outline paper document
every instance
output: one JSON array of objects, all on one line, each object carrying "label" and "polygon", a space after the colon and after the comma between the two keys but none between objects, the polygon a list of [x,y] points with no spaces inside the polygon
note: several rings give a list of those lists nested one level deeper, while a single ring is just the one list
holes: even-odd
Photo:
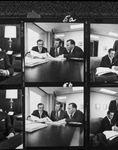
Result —
[{"label": "paper document", "polygon": [[109,73],[114,73],[118,74],[118,71],[114,69],[111,69],[107,67],[100,67],[96,68],[96,75],[100,76],[101,75]]},{"label": "paper document", "polygon": [[104,131],[103,134],[107,137],[105,138],[111,140],[114,139],[116,137],[118,137],[118,131],[114,131],[110,130],[112,131]]},{"label": "paper document", "polygon": [[39,123],[33,122],[35,123],[30,123],[25,125],[25,131],[27,132],[31,132],[44,128],[48,126],[47,124]]},{"label": "paper document", "polygon": [[48,60],[46,59],[35,58],[25,57],[25,66],[30,67],[31,67],[41,64],[48,62]]},{"label": "paper document", "polygon": [[46,124],[51,125],[57,125],[55,126],[65,125],[66,123],[64,119],[57,121],[52,122],[54,121],[49,121],[45,122]]}]

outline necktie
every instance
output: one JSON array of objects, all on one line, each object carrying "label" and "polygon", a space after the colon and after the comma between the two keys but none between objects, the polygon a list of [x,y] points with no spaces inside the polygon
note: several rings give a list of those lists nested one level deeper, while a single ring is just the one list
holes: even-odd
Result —
[{"label": "necktie", "polygon": [[70,119],[72,119],[72,113],[70,116]]},{"label": "necktie", "polygon": [[57,48],[55,48],[55,57],[59,56],[58,55]]},{"label": "necktie", "polygon": [[56,111],[56,118],[58,121],[58,111]]}]

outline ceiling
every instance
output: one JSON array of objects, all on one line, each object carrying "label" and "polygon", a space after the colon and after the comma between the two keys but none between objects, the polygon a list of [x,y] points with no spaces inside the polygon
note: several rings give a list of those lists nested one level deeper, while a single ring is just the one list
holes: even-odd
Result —
[{"label": "ceiling", "polygon": [[[93,88],[91,88],[91,91],[93,91],[93,92],[104,93],[99,91],[101,88],[104,88],[109,90],[117,92],[116,94],[113,95],[113,94],[108,93],[108,95],[112,95],[112,96],[118,96],[118,87],[93,87]],[[105,94],[105,93],[104,94]]]},{"label": "ceiling", "polygon": [[118,24],[91,24],[90,27],[90,33],[93,34],[101,35],[108,36],[109,31],[110,32],[114,32],[118,34]]},{"label": "ceiling", "polygon": [[70,25],[74,24],[74,25],[79,23],[45,23],[35,22],[35,24],[47,32],[52,32],[52,29],[55,33],[66,32],[75,31],[84,30],[82,28],[80,29],[72,29],[71,30]]},{"label": "ceiling", "polygon": [[72,87],[65,87],[67,88],[61,87],[40,87],[40,89],[48,94],[54,94],[55,92],[56,96],[59,96],[67,94],[71,94],[76,93],[83,92],[83,90],[75,91],[72,90]]}]

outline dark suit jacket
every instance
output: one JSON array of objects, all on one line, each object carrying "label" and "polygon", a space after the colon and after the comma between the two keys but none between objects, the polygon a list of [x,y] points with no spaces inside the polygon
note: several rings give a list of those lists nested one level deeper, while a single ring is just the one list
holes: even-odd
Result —
[{"label": "dark suit jacket", "polygon": [[101,133],[107,130],[112,130],[113,123],[112,125],[111,125],[107,117],[103,118],[103,120],[101,121],[100,130],[99,128],[99,133]]},{"label": "dark suit jacket", "polygon": [[[67,54],[67,51],[65,47],[60,47],[58,56],[63,54]],[[52,47],[50,50],[50,55],[53,57],[58,57],[56,56],[55,55],[55,47]]]},{"label": "dark suit jacket", "polygon": [[5,140],[5,137],[10,133],[14,133],[15,135],[15,131],[12,126],[11,123],[9,116],[8,117],[7,113],[3,112],[0,112],[0,141]]},{"label": "dark suit jacket", "polygon": [[64,57],[68,59],[71,58],[84,58],[84,53],[80,47],[76,46],[75,46],[72,52],[68,52],[68,54],[64,54]]},{"label": "dark suit jacket", "polygon": [[66,119],[67,124],[69,122],[79,122],[83,123],[84,121],[84,115],[80,110],[76,110],[76,111],[71,119],[70,120],[69,115]]},{"label": "dark suit jacket", "polygon": [[[39,52],[38,47],[39,46],[36,46],[31,49],[37,52]],[[43,47],[41,53],[46,53],[47,52],[47,48]]]},{"label": "dark suit jacket", "polygon": [[113,57],[112,64],[111,63],[109,58],[108,55],[106,55],[103,57],[102,58],[100,66],[103,67],[107,67],[111,68],[114,64],[114,59]]},{"label": "dark suit jacket", "polygon": [[113,112],[114,112],[113,123],[116,123],[118,126],[118,111],[116,107],[116,100],[112,100],[109,105],[109,110]]},{"label": "dark suit jacket", "polygon": [[39,118],[49,117],[47,111],[44,110],[41,117],[40,116],[38,110],[34,110],[32,114],[33,115]]},{"label": "dark suit jacket", "polygon": [[54,121],[60,120],[68,117],[68,115],[66,111],[62,110],[61,109],[60,116],[57,120],[56,115],[56,111],[52,111],[51,114],[51,120]]},{"label": "dark suit jacket", "polygon": [[9,61],[9,59],[5,52],[1,51],[0,52],[0,69],[8,70],[10,72],[10,76],[12,76],[14,71]]}]

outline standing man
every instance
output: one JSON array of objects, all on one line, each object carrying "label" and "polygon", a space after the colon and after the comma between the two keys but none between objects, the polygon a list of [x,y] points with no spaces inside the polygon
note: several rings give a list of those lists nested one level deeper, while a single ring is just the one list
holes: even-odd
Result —
[{"label": "standing man", "polygon": [[66,44],[66,48],[68,53],[63,55],[65,56],[64,57],[68,59],[71,58],[83,58],[84,57],[84,53],[80,47],[76,46],[75,45],[75,41],[71,39],[67,40]]},{"label": "standing man", "polygon": [[58,57],[59,55],[66,54],[67,53],[66,48],[61,46],[62,41],[60,41],[62,40],[58,38],[54,40],[54,47],[51,47],[50,51],[50,55],[53,57]]},{"label": "standing man", "polygon": [[102,58],[100,66],[103,67],[107,67],[111,68],[114,64],[114,62],[115,50],[111,48],[108,50],[108,54],[106,55]]},{"label": "standing man", "polygon": [[13,128],[11,124],[10,119],[7,113],[3,112],[0,112],[0,142],[6,139],[12,138],[15,134],[15,130]]},{"label": "standing man", "polygon": [[44,41],[40,39],[38,40],[37,41],[37,46],[33,47],[32,50],[40,53],[47,53],[47,48],[43,47],[44,43]]},{"label": "standing man", "polygon": [[109,111],[115,112],[114,113],[113,122],[115,122],[118,127],[118,97],[116,100],[112,100],[109,105]]},{"label": "standing man", "polygon": [[79,122],[83,123],[84,121],[84,114],[79,110],[77,110],[77,105],[74,103],[69,103],[68,106],[68,110],[69,116],[64,120],[68,123],[69,122]]},{"label": "standing man", "polygon": [[57,121],[68,117],[68,115],[66,111],[62,110],[62,103],[61,102],[57,102],[55,106],[55,111],[54,109],[51,113],[51,120],[53,121]]},{"label": "standing man", "polygon": [[102,119],[99,131],[99,133],[101,133],[107,130],[112,130],[112,126],[115,124],[112,123],[113,115],[114,117],[114,112],[110,111],[108,111],[107,114],[107,116]]}]

